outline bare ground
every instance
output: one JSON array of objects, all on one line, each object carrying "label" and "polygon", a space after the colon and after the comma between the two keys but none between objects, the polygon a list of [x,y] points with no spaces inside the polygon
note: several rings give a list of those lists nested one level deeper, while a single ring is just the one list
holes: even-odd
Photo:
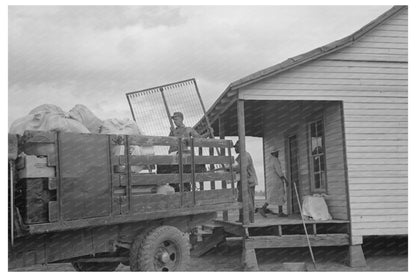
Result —
[{"label": "bare ground", "polygon": [[[306,262],[308,271],[408,271],[408,247],[407,238],[387,237],[377,238],[369,238],[364,241],[364,252],[368,266],[359,268],[352,268],[346,265],[347,247],[322,247],[314,249],[314,253],[317,264],[317,269],[315,269],[312,262],[307,248],[264,249],[256,251],[260,271],[284,271],[283,263],[288,262]],[[232,241],[223,246],[212,250],[202,257],[191,259],[190,271],[242,271],[240,260],[241,256],[241,243],[237,241]],[[74,271],[73,267],[69,264],[50,264],[48,265],[23,268],[12,270],[15,271]],[[129,271],[129,267],[121,265],[117,268],[117,271]]]}]

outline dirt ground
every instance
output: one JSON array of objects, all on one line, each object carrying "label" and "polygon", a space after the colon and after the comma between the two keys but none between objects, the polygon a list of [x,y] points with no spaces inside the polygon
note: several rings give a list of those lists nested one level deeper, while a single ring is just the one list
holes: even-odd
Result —
[{"label": "dirt ground", "polygon": [[[308,271],[408,271],[408,245],[407,238],[387,237],[365,239],[363,248],[367,263],[367,267],[357,268],[351,268],[346,265],[347,247],[324,247],[314,248],[314,253],[317,265],[317,269],[315,269],[312,262],[307,248],[262,249],[256,251],[260,271],[285,271],[282,263],[289,262],[306,262]],[[202,257],[191,259],[190,271],[242,271],[240,260],[241,254],[241,242],[235,241],[229,241],[226,245],[212,250]],[[49,264],[51,265],[38,266],[16,269],[12,271],[74,271],[72,264]],[[117,271],[129,271],[129,267],[121,265],[117,268]]]}]

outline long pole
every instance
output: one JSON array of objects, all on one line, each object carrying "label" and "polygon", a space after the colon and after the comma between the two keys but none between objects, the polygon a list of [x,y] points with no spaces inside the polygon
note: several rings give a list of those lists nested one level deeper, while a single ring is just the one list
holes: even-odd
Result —
[{"label": "long pole", "polygon": [[[211,138],[215,138],[214,133],[211,132],[211,125],[204,105],[195,79],[192,79],[196,90],[197,95],[201,105],[208,128],[209,136]],[[219,148],[218,147],[214,148],[216,149],[218,155],[221,155],[221,152]],[[224,165],[221,166],[224,168]]]},{"label": "long pole", "polygon": [[294,187],[296,195],[299,208],[302,221],[303,225],[307,240],[310,253],[315,269],[317,269],[317,268],[314,256],[311,245],[309,238],[309,237],[306,226],[303,216],[302,212],[302,208],[300,202],[299,194],[298,194],[296,182],[294,182]]},{"label": "long pole", "polygon": [[174,130],[174,125],[172,121],[171,116],[167,103],[163,88],[161,87],[158,89],[160,90],[163,101],[165,107],[169,122],[170,122],[171,130]]},{"label": "long pole", "polygon": [[12,161],[9,161],[10,173],[9,171],[10,177],[10,233],[11,245],[13,248],[14,244],[14,178],[13,173],[14,175],[14,168],[13,170],[14,165]]}]

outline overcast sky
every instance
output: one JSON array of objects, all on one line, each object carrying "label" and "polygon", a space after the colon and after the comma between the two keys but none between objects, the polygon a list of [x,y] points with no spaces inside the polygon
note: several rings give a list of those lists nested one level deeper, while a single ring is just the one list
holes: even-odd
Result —
[{"label": "overcast sky", "polygon": [[[254,72],[351,34],[390,8],[392,6],[101,6],[60,6],[9,6],[9,95],[8,100],[9,114],[8,125],[37,106],[46,103],[58,105],[67,112],[76,104],[84,104],[102,119],[131,117],[125,93],[189,78],[196,78],[205,105],[208,109],[230,83]],[[252,152],[261,149],[261,145],[253,143]],[[256,164],[260,165],[263,159],[255,156]],[[263,171],[257,174],[263,177]]]}]

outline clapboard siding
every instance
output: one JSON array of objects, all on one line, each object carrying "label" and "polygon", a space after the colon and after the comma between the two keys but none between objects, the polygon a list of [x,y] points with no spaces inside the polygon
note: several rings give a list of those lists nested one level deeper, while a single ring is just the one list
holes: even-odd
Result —
[{"label": "clapboard siding", "polygon": [[[408,34],[407,9],[402,9],[348,46],[318,59],[248,85],[241,88],[239,97],[247,100],[277,100],[269,105],[276,105],[275,115],[265,115],[265,144],[266,154],[277,144],[282,152],[284,148],[283,134],[291,127],[297,126],[300,150],[299,159],[301,173],[302,193],[308,193],[309,182],[306,133],[306,123],[309,115],[323,107],[325,116],[326,152],[328,175],[328,207],[337,214],[347,214],[343,209],[342,187],[343,165],[344,150],[341,144],[344,131],[345,141],[352,226],[352,236],[407,234],[408,154]],[[344,128],[337,122],[342,122],[341,112],[337,111],[343,111]],[[287,122],[276,124],[274,117]],[[343,108],[337,108],[341,102]],[[281,103],[291,103],[286,106]]]},{"label": "clapboard siding", "polygon": [[393,17],[385,21],[381,24],[356,41],[350,46],[335,54],[324,58],[327,60],[357,60],[380,61],[403,62],[407,62],[408,58],[408,26],[407,28],[408,22],[407,14],[400,12]]}]

